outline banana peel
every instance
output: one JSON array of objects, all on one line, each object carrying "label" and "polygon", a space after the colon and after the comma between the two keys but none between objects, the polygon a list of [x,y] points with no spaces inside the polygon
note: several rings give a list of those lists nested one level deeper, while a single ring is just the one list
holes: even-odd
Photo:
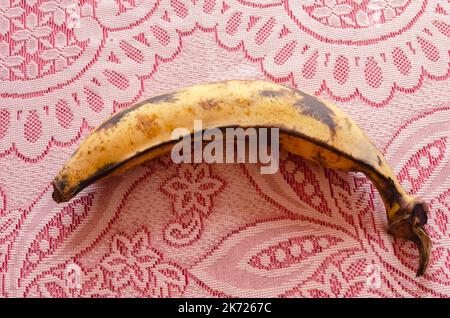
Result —
[{"label": "banana peel", "polygon": [[431,246],[431,241],[424,228],[427,221],[428,205],[420,198],[412,197],[405,192],[385,159],[363,131],[340,109],[328,102],[289,87],[264,81],[245,81],[234,80],[223,82],[201,84],[153,97],[117,113],[105,121],[83,140],[76,151],[66,162],[53,181],[53,198],[57,203],[68,201],[80,191],[98,180],[114,174],[119,174],[146,161],[169,152],[176,142],[171,135],[172,131],[178,127],[188,128],[191,135],[195,133],[194,120],[202,120],[204,129],[232,127],[255,127],[280,128],[280,145],[290,152],[329,168],[345,171],[359,171],[365,174],[373,183],[382,197],[385,207],[389,226],[388,232],[395,237],[410,240],[418,246],[420,256],[417,276],[423,275],[428,265]]}]

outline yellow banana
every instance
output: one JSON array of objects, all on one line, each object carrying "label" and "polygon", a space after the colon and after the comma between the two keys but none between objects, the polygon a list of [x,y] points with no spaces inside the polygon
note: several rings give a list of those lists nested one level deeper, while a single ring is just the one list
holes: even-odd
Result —
[{"label": "yellow banana", "polygon": [[175,128],[184,127],[194,134],[194,120],[201,120],[205,128],[221,128],[235,126],[244,128],[255,127],[280,128],[280,145],[290,152],[327,167],[345,171],[361,171],[373,182],[382,197],[386,210],[390,233],[396,237],[408,239],[417,244],[420,255],[418,276],[424,273],[428,264],[431,242],[423,227],[427,220],[428,206],[423,200],[409,196],[402,188],[387,162],[362,130],[343,112],[331,104],[295,89],[264,81],[233,81],[197,85],[148,99],[114,115],[98,127],[84,140],[53,181],[54,190],[53,197],[56,202],[68,201],[84,188],[101,178],[122,172],[145,161],[159,156],[170,151],[176,141],[172,137],[172,132]]}]

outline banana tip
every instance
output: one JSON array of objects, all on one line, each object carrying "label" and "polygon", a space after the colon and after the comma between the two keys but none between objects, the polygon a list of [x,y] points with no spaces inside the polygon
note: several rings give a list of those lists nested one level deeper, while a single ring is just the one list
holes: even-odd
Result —
[{"label": "banana tip", "polygon": [[56,182],[54,182],[52,183],[53,187],[53,191],[52,196],[53,200],[57,203],[61,203],[69,201],[68,200],[63,194],[61,190],[57,185]]}]

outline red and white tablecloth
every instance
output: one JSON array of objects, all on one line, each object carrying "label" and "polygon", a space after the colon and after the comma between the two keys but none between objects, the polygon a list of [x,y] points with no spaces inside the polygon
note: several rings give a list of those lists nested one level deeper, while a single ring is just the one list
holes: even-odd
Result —
[{"label": "red and white tablecloth", "polygon": [[[449,0],[81,0],[0,0],[0,297],[83,297],[102,296],[172,297],[235,296],[262,297],[409,297],[450,296],[450,7]],[[434,243],[429,269],[424,277],[415,278],[418,255],[415,246],[387,235],[384,207],[378,193],[363,175],[340,173],[317,166],[282,151],[279,174],[261,176],[257,164],[176,165],[166,156],[86,189],[70,202],[59,206],[51,200],[51,180],[82,138],[109,115],[146,97],[192,84],[230,79],[263,79],[288,84],[336,103],[362,126],[388,159],[403,186],[412,194],[423,196],[431,204],[428,231]]]}]

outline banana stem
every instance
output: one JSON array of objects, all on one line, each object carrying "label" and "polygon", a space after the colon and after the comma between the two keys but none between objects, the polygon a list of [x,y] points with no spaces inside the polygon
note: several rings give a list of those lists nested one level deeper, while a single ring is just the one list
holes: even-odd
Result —
[{"label": "banana stem", "polygon": [[413,242],[417,245],[419,252],[419,263],[416,275],[421,277],[425,272],[429,262],[429,258],[432,244],[431,240],[425,231],[424,226],[427,222],[428,206],[422,199],[409,196],[403,189],[399,183],[398,180],[381,176],[371,176],[372,181],[381,195],[385,206],[389,225],[389,233],[395,237],[409,240]]}]

